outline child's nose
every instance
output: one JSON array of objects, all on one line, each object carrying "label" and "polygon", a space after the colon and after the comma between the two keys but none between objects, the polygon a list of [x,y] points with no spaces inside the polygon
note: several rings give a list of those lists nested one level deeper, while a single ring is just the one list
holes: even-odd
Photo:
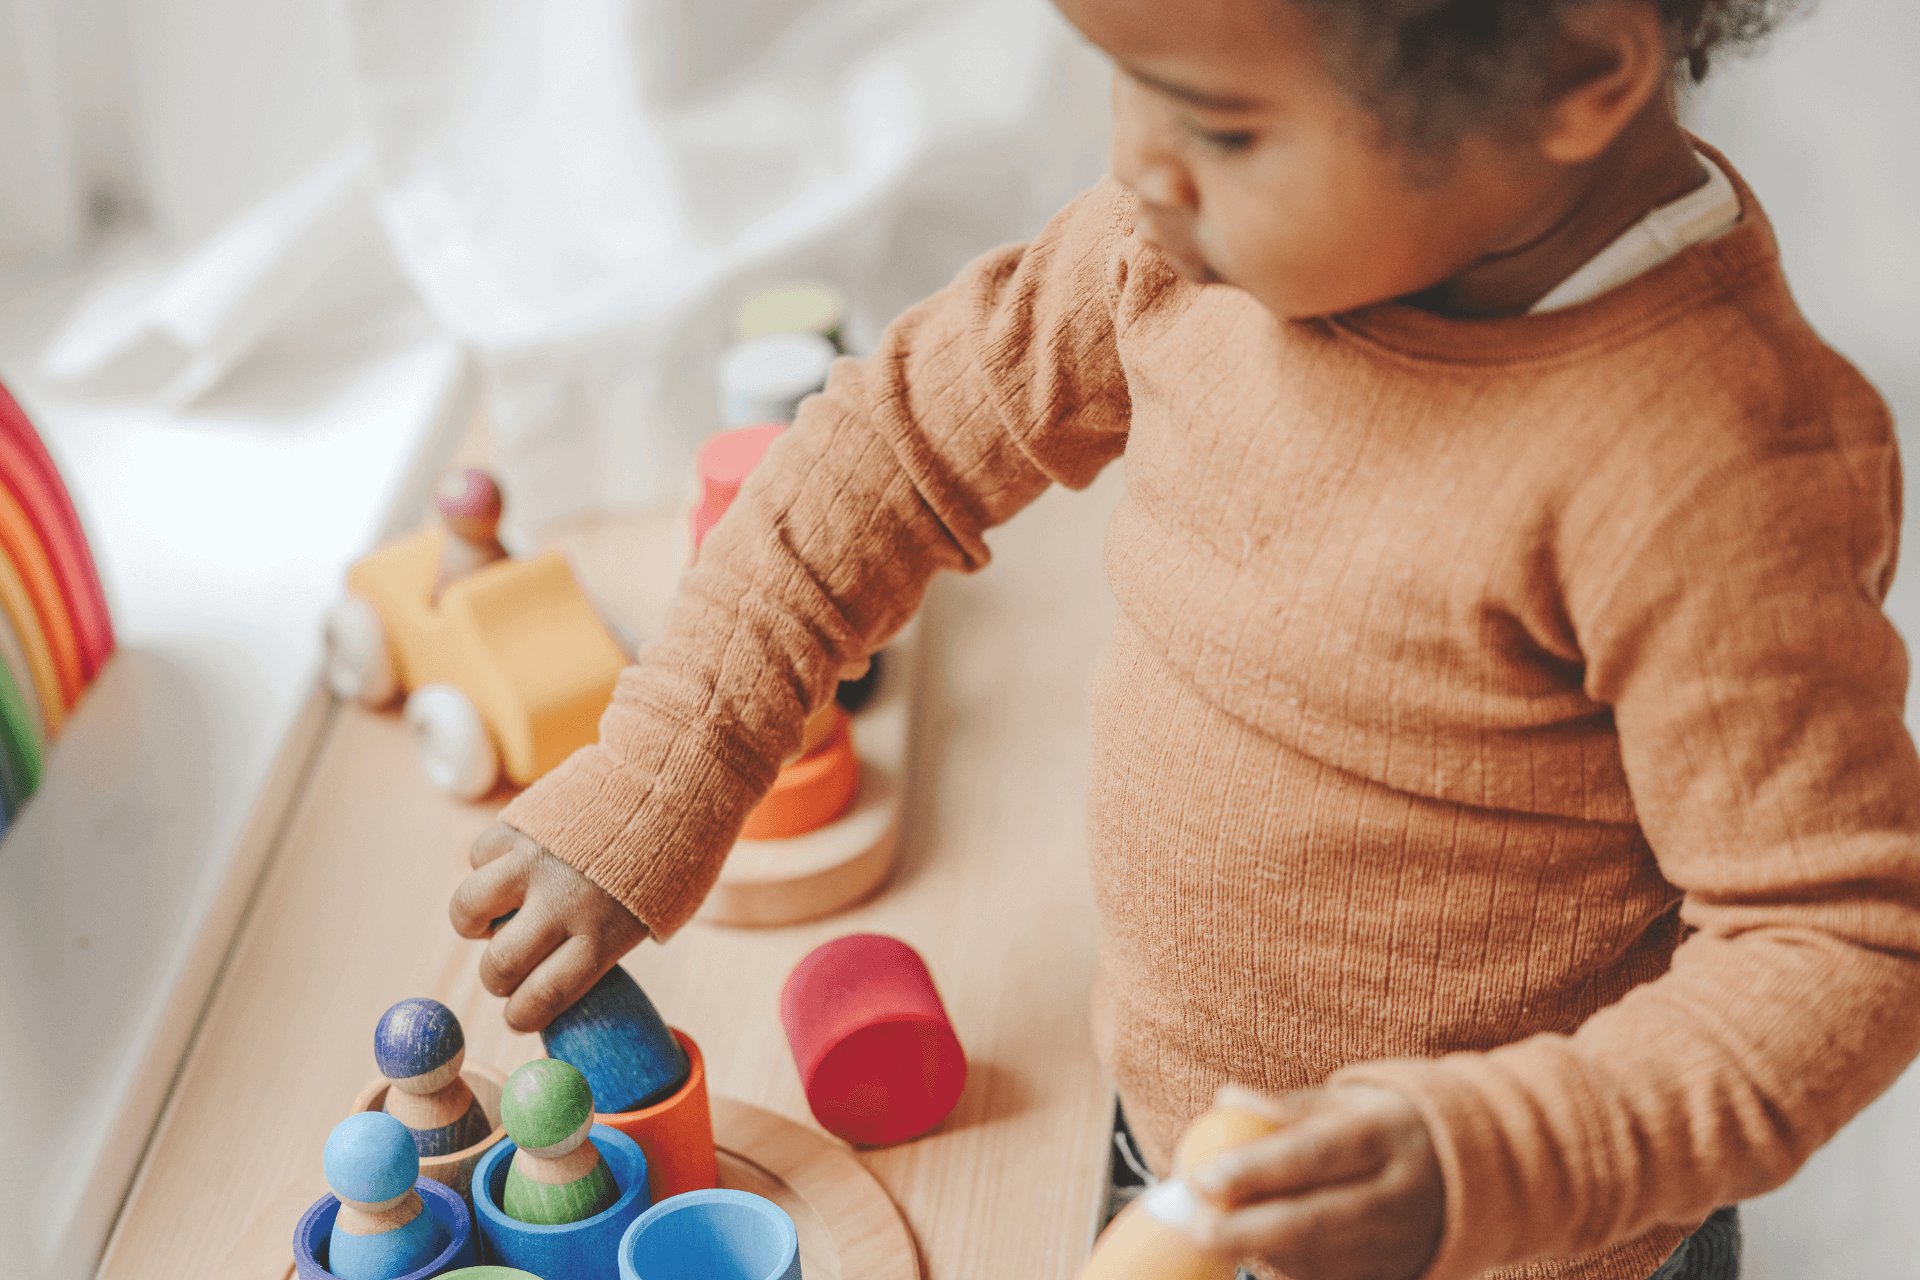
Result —
[{"label": "child's nose", "polygon": [[1108,164],[1114,177],[1147,205],[1169,208],[1194,209],[1197,205],[1197,195],[1182,163],[1153,120],[1138,86],[1122,73],[1116,72],[1113,93],[1114,126]]}]

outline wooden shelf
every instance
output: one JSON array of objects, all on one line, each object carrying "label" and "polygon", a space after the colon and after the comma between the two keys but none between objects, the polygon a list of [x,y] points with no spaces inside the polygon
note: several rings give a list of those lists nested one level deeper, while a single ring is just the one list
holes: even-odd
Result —
[{"label": "wooden shelf", "polygon": [[[818,942],[853,931],[887,932],[909,941],[926,958],[971,1061],[968,1088],[954,1112],[933,1134],[895,1147],[855,1152],[906,1216],[929,1279],[1074,1276],[1085,1256],[1090,1218],[1102,1196],[1111,1093],[1092,1054],[1087,1011],[1095,954],[1084,841],[1085,685],[1113,617],[1100,566],[1100,538],[1119,489],[1117,469],[1088,494],[1054,493],[993,538],[1000,564],[980,576],[939,582],[924,612],[907,813],[894,875],[876,896],[835,917],[780,928],[738,929],[695,922],[667,944],[646,943],[625,961],[667,1017],[701,1042],[712,1089],[813,1129],[777,1018],[777,989],[792,965]],[[333,716],[244,922],[101,1264],[107,1280],[201,1277],[275,1198],[313,1174],[324,1139],[371,1073],[371,1030],[383,1009],[407,995],[435,995],[460,1014],[471,1061],[508,1069],[539,1053],[538,1037],[511,1036],[474,972],[480,945],[457,938],[446,923],[446,900],[466,870],[466,848],[499,806],[459,804],[432,791],[420,775],[398,716],[351,709]],[[591,588],[645,549],[611,522],[561,538]],[[620,624],[644,634],[650,608],[642,601]]]}]

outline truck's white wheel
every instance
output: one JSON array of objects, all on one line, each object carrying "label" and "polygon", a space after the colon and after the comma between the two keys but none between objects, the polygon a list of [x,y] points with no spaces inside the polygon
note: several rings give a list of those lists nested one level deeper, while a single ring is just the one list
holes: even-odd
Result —
[{"label": "truck's white wheel", "polygon": [[382,620],[372,605],[361,596],[346,595],[328,610],[323,624],[325,684],[339,697],[377,707],[390,701],[399,692]]},{"label": "truck's white wheel", "polygon": [[419,760],[430,781],[437,787],[461,800],[475,800],[491,791],[499,772],[498,758],[478,709],[465,693],[449,683],[431,683],[414,690],[405,703],[404,717],[411,732]]}]

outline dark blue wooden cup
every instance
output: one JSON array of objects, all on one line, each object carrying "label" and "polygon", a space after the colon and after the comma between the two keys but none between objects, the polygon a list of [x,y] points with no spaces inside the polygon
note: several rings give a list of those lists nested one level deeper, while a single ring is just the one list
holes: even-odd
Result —
[{"label": "dark blue wooden cup", "polygon": [[[440,1183],[423,1177],[416,1180],[415,1189],[421,1196],[427,1212],[433,1215],[450,1241],[430,1265],[409,1273],[397,1280],[425,1280],[459,1268],[470,1267],[478,1263],[473,1222],[463,1198]],[[330,1192],[309,1208],[297,1224],[293,1244],[297,1280],[335,1280],[323,1263],[341,1202]]]}]

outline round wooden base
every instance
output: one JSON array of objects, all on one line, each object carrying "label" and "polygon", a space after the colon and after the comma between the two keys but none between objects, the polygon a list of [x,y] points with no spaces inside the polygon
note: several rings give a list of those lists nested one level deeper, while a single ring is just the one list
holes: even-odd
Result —
[{"label": "round wooden base", "polygon": [[847,1148],[816,1132],[760,1107],[717,1096],[712,1101],[721,1186],[762,1196],[780,1206],[793,1219],[799,1235],[802,1274],[809,1280],[919,1280],[921,1273],[917,1247],[905,1220],[879,1183]]},{"label": "round wooden base", "polygon": [[[779,1205],[793,1220],[799,1233],[803,1275],[809,1280],[921,1280],[917,1245],[903,1217],[879,1183],[847,1148],[824,1135],[757,1106],[716,1095],[710,1099],[721,1186],[759,1195]],[[210,1280],[285,1280],[293,1272],[292,1241],[295,1225],[310,1204],[327,1189],[316,1162],[312,1172],[271,1201],[235,1241]]]},{"label": "round wooden base", "polygon": [[905,795],[913,700],[917,678],[917,624],[911,624],[888,646],[879,688],[851,723],[860,769],[859,789],[847,814],[816,831],[779,840],[739,840],[724,863],[717,883],[698,912],[698,919],[726,925],[763,926],[786,924],[832,914],[868,896],[884,881],[892,866]]}]

